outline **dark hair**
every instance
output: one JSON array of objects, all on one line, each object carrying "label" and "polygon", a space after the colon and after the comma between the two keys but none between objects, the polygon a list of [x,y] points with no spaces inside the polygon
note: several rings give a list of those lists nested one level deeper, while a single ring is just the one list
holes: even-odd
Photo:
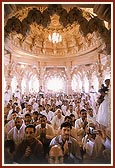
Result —
[{"label": "dark hair", "polygon": [[84,112],[88,112],[87,111],[86,109],[82,109],[81,108],[80,113]]},{"label": "dark hair", "polygon": [[70,117],[75,117],[75,115],[74,114],[70,114]]},{"label": "dark hair", "polygon": [[26,116],[30,116],[31,118],[31,114],[30,113],[26,113],[25,116],[26,118]]},{"label": "dark hair", "polygon": [[40,118],[38,119],[42,118],[46,118],[47,121],[47,117],[44,115],[40,114]]},{"label": "dark hair", "polygon": [[59,106],[56,106],[56,109],[58,109],[58,108],[61,109],[61,105],[57,105]]},{"label": "dark hair", "polygon": [[108,82],[106,81],[110,82],[110,79],[105,79],[105,82]]},{"label": "dark hair", "polygon": [[33,128],[34,130],[34,134],[36,129],[35,126],[32,124],[28,124],[25,128],[25,132],[27,128]]},{"label": "dark hair", "polygon": [[13,110],[11,114],[11,115],[15,113],[19,114],[18,113],[18,112],[14,110]]},{"label": "dark hair", "polygon": [[62,123],[60,128],[62,129],[63,127],[67,127],[71,129],[72,129],[72,127],[70,123],[68,122],[64,122]]},{"label": "dark hair", "polygon": [[18,106],[18,103],[16,102],[12,105],[14,105]]},{"label": "dark hair", "polygon": [[88,108],[88,111],[93,111],[93,109],[92,108]]},{"label": "dark hair", "polygon": [[41,105],[39,105],[39,107],[44,107]]},{"label": "dark hair", "polygon": [[38,115],[39,114],[38,111],[34,111],[33,114]]},{"label": "dark hair", "polygon": [[65,116],[64,121],[66,121],[66,119],[71,119],[71,116]]}]

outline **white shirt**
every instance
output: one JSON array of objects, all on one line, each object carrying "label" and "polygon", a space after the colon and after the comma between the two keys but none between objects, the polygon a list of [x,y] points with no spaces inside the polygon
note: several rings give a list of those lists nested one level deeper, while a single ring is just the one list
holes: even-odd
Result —
[{"label": "white shirt", "polygon": [[51,111],[50,111],[47,113],[45,109],[44,111],[40,112],[41,114],[46,116],[48,121],[51,121],[54,116],[54,113]]},{"label": "white shirt", "polygon": [[15,97],[18,97],[19,101],[21,98],[21,91],[18,87],[15,92]]},{"label": "white shirt", "polygon": [[58,115],[54,116],[51,122],[54,129],[58,129],[64,121],[64,117],[65,118],[62,114],[60,119],[56,116]]},{"label": "white shirt", "polygon": [[86,150],[86,153],[90,156],[91,156],[93,152],[94,142],[88,139],[85,146]]},{"label": "white shirt", "polygon": [[6,136],[7,134],[15,125],[15,120],[11,119],[13,120],[11,120],[6,124],[4,130],[5,128],[5,132]]},{"label": "white shirt", "polygon": [[7,90],[6,90],[4,94],[4,99],[6,105],[12,97],[12,93],[10,89],[9,89]]},{"label": "white shirt", "polygon": [[17,145],[21,143],[25,136],[25,127],[27,127],[23,124],[20,128],[19,131],[16,127],[16,126],[11,129],[8,133],[7,138],[10,139],[14,140],[15,144]]},{"label": "white shirt", "polygon": [[106,149],[111,149],[111,142],[107,137],[104,143],[103,143]]},{"label": "white shirt", "polygon": [[80,118],[76,120],[75,123],[75,128],[82,128],[84,123],[82,119],[83,118]]}]

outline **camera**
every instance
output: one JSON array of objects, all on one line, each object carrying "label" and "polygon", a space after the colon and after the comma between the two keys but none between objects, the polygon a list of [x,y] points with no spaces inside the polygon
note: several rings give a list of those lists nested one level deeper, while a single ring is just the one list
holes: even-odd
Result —
[{"label": "camera", "polygon": [[95,128],[89,127],[89,134],[98,134],[98,130],[93,129]]}]

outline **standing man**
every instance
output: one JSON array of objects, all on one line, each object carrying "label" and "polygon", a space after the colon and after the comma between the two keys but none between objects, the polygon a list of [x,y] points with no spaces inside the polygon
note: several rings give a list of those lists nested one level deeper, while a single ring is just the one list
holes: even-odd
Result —
[{"label": "standing man", "polygon": [[12,98],[12,92],[10,86],[11,85],[8,85],[4,94],[4,104],[6,105]]}]

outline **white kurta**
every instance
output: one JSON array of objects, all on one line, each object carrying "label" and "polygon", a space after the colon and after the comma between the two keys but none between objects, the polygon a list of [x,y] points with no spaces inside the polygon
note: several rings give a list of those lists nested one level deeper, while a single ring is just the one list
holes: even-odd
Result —
[{"label": "white kurta", "polygon": [[5,91],[4,96],[4,103],[7,104],[8,103],[11,98],[12,100],[12,93],[10,89],[9,89]]},{"label": "white kurta", "polygon": [[19,101],[21,98],[21,91],[18,87],[15,92],[15,95],[13,96],[18,97]]},{"label": "white kurta", "polygon": [[99,107],[97,116],[96,121],[100,124],[106,127],[108,126],[108,97],[109,96],[105,95],[104,100],[100,105]]}]

